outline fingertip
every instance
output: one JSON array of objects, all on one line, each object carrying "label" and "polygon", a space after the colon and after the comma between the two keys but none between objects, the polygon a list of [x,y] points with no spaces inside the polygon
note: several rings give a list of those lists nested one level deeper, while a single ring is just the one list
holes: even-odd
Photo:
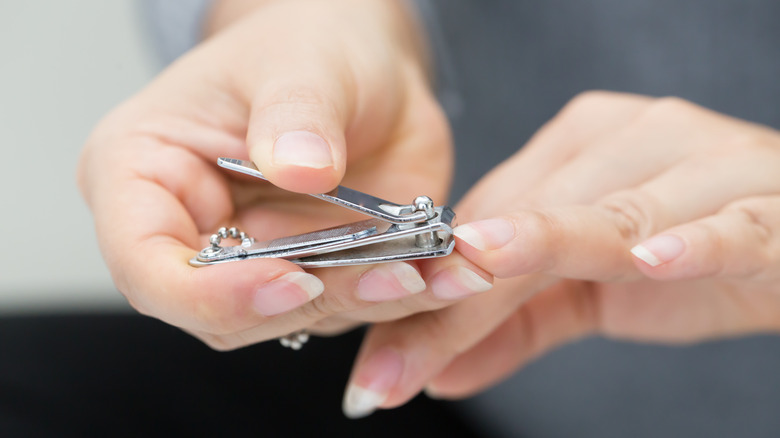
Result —
[{"label": "fingertip", "polygon": [[444,270],[433,276],[430,281],[430,285],[432,292],[437,298],[445,300],[457,300],[461,299],[490,290],[493,286],[491,275],[486,279],[474,270],[463,266],[454,266]]},{"label": "fingertip", "polygon": [[347,417],[352,419],[364,417],[372,413],[386,402],[392,390],[398,383],[404,371],[405,365],[404,357],[397,351],[389,347],[383,347],[370,354],[355,367],[353,376],[345,392],[342,407],[343,412]]},{"label": "fingertip", "polygon": [[[173,286],[169,287],[170,292],[164,302],[158,301],[158,313],[179,315],[180,322],[175,325],[213,333],[230,333],[246,329],[269,317],[287,312],[307,303],[321,294],[324,288],[320,280],[288,261],[279,259],[258,259],[200,267],[186,267],[191,271],[184,282],[178,279],[176,293]],[[166,282],[174,282],[173,277]]]},{"label": "fingertip", "polygon": [[669,234],[661,234],[653,237],[632,248],[631,253],[636,257],[651,267],[656,267],[662,264],[670,262],[676,259],[686,251],[686,244],[684,240],[677,235]]},{"label": "fingertip", "polygon": [[634,263],[638,270],[648,277],[657,280],[677,280],[701,276],[705,267],[703,261],[695,262],[690,257],[685,255],[688,251],[688,244],[684,238],[676,234],[661,234],[650,238],[630,249]]},{"label": "fingertip", "polygon": [[337,186],[344,174],[344,158],[340,152],[343,148],[332,143],[337,143],[341,140],[326,141],[322,135],[310,131],[298,130],[283,133],[272,142],[256,144],[252,148],[250,155],[252,159],[270,182],[279,187],[289,191],[301,193],[322,193],[330,191]]},{"label": "fingertip", "polygon": [[279,136],[274,143],[273,147],[272,160],[273,165],[279,167],[288,166],[292,166],[316,169],[328,168],[334,166],[333,152],[328,142],[319,135],[308,131],[289,131]]},{"label": "fingertip", "polygon": [[279,188],[292,192],[310,194],[328,193],[338,186],[344,173],[336,172],[333,168],[323,169],[315,169],[290,165],[279,168],[274,168],[263,172],[269,181]]},{"label": "fingertip", "polygon": [[472,262],[459,252],[453,252],[450,256],[443,258],[430,259],[421,261],[419,265],[426,283],[434,296],[443,300],[458,300],[490,290],[493,286],[494,278],[492,274]]}]

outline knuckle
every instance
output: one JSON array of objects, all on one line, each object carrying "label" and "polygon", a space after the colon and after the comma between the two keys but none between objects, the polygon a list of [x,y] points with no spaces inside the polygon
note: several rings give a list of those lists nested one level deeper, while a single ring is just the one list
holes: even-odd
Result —
[{"label": "knuckle", "polygon": [[651,208],[647,207],[655,203],[649,196],[637,191],[623,191],[603,199],[599,202],[599,206],[610,216],[619,234],[623,240],[631,244],[635,243],[651,235],[658,226]]},{"label": "knuckle", "polygon": [[690,225],[702,241],[707,242],[708,248],[706,255],[707,259],[706,262],[701,261],[695,265],[687,266],[688,276],[694,278],[698,278],[719,275],[724,272],[725,268],[723,257],[726,242],[716,226],[708,221],[699,221]]},{"label": "knuckle", "polygon": [[565,106],[564,108],[572,111],[587,110],[600,106],[614,98],[617,93],[601,90],[588,90],[579,93],[572,98]]},{"label": "knuckle", "polygon": [[656,111],[662,114],[677,114],[692,111],[698,109],[699,107],[691,102],[676,96],[665,96],[657,99],[648,107],[648,111]]},{"label": "knuckle", "polygon": [[257,100],[253,105],[253,110],[257,115],[261,115],[271,113],[279,113],[298,117],[314,115],[322,113],[338,114],[338,109],[335,103],[319,91],[311,87],[301,86],[280,89],[270,92]]},{"label": "knuckle", "polygon": [[423,293],[417,296],[413,296],[403,299],[397,301],[395,312],[390,313],[382,319],[386,320],[397,319],[411,315],[417,314],[423,312],[429,312],[435,310],[437,310],[450,304],[450,300],[442,300],[436,297],[430,298]]},{"label": "knuckle", "polygon": [[504,260],[496,262],[491,273],[500,278],[510,277],[517,272],[531,273],[551,269],[555,264],[556,260],[555,256],[559,243],[559,238],[564,235],[561,224],[548,214],[542,211],[530,210],[520,218],[506,218],[515,224],[515,230],[522,230],[522,238],[524,242],[520,249],[531,248],[538,252],[534,254],[519,254],[519,257],[514,257],[513,263],[508,263]]},{"label": "knuckle", "polygon": [[769,216],[767,206],[767,202],[765,198],[747,198],[730,204],[724,209],[742,217],[745,223],[749,226],[751,231],[759,244],[763,247],[768,247],[774,239],[774,234],[771,226],[772,220]]},{"label": "knuckle", "polygon": [[615,93],[601,90],[588,90],[575,95],[572,99],[567,102],[555,118],[559,121],[566,120],[579,120],[583,114],[590,114],[596,109],[601,107],[609,102],[615,95]]},{"label": "knuckle", "polygon": [[324,293],[319,296],[305,305],[300,307],[299,310],[302,317],[309,321],[318,321],[333,315],[352,310],[348,299],[340,294],[332,294]]},{"label": "knuckle", "polygon": [[780,152],[780,139],[775,135],[768,135],[760,130],[755,130],[737,129],[730,133],[723,143],[724,147],[742,156],[747,152],[752,152],[752,153],[763,157],[775,167],[780,162],[780,158],[777,153]]},{"label": "knuckle", "polygon": [[638,120],[639,123],[651,124],[662,123],[688,121],[690,118],[699,113],[700,107],[684,99],[674,96],[667,96],[656,99],[647,107]]}]

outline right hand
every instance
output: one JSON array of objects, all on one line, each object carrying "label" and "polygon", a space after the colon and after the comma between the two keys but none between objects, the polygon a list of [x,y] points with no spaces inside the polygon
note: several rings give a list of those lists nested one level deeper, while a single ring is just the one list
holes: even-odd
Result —
[{"label": "right hand", "polygon": [[[355,216],[304,195],[282,191],[268,184],[239,177],[214,165],[218,156],[252,159],[273,184],[291,192],[324,193],[340,183],[400,203],[425,193],[440,205],[445,200],[452,169],[451,141],[444,116],[430,92],[420,48],[415,41],[416,29],[405,10],[395,2],[382,0],[349,0],[329,1],[291,0],[264,2],[223,29],[169,67],[145,89],[108,115],[96,128],[86,144],[79,167],[79,185],[94,215],[99,243],[117,287],[137,310],[182,328],[218,349],[230,349],[276,337],[306,327],[326,332],[341,331],[363,321],[386,320],[447,304],[432,293],[417,293],[426,287],[415,262],[316,270],[317,278],[284,259],[258,259],[199,268],[189,267],[188,260],[208,243],[208,236],[224,225],[237,226],[260,241],[354,221]],[[481,277],[491,278],[475,267]]]},{"label": "right hand", "polygon": [[[485,389],[526,363],[560,345],[592,334],[637,342],[683,343],[780,330],[780,132],[708,110],[677,98],[660,98],[608,92],[589,92],[573,100],[517,153],[483,178],[456,208],[464,225],[455,230],[458,252],[497,277],[495,290],[447,308],[373,326],[364,340],[345,399],[345,412],[351,416],[366,415],[378,407],[394,407],[406,402],[425,386],[430,395],[457,399]],[[424,265],[437,265],[443,260],[432,260]]]}]

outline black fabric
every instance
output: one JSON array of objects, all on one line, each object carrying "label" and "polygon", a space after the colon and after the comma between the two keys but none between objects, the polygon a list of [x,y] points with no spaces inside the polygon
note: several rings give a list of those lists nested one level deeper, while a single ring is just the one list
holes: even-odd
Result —
[{"label": "black fabric", "polygon": [[446,405],[420,396],[406,407],[390,412],[379,412],[365,419],[347,420],[340,411],[341,396],[362,334],[358,331],[336,338],[315,338],[299,351],[288,350],[273,342],[225,353],[215,352],[183,332],[152,319],[131,315],[69,315],[65,316],[0,317],[0,437],[155,437],[199,436],[210,437],[312,437],[316,436],[425,437],[441,436],[464,437],[478,436]]}]

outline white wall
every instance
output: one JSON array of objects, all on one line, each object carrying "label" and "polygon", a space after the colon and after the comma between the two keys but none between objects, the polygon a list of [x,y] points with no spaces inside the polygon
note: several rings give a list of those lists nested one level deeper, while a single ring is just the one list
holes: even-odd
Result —
[{"label": "white wall", "polygon": [[74,169],[82,143],[101,116],[148,81],[157,66],[143,36],[143,29],[133,0],[31,0],[0,2],[0,157],[2,164],[0,174],[0,296],[0,313],[91,308],[126,308],[124,301],[114,288],[98,252],[90,216],[75,187]]}]

